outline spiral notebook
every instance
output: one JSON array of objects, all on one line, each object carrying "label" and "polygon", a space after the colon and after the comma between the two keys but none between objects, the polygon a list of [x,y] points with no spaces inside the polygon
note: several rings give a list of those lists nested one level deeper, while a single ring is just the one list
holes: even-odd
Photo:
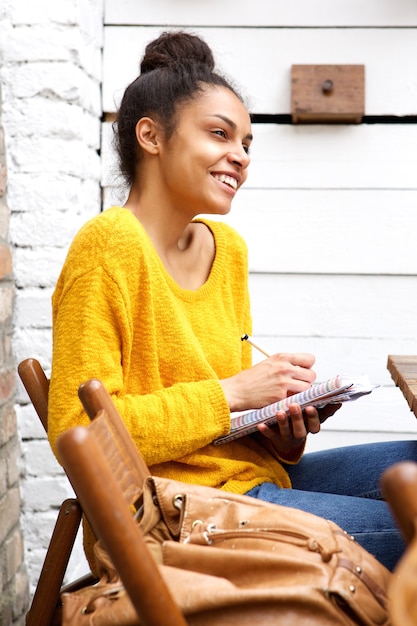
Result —
[{"label": "spiral notebook", "polygon": [[236,413],[231,413],[231,428],[228,434],[214,440],[213,445],[221,445],[256,431],[259,423],[275,423],[275,416],[278,411],[287,410],[290,404],[297,403],[303,408],[307,406],[314,406],[319,408],[331,403],[342,403],[354,400],[364,395],[370,394],[376,386],[371,384],[367,376],[353,377],[338,375],[323,382],[313,383],[309,389],[259,409]]}]

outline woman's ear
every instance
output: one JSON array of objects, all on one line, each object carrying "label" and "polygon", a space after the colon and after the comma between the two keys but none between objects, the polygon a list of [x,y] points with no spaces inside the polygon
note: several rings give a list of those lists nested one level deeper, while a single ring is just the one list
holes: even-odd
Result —
[{"label": "woman's ear", "polygon": [[142,149],[150,154],[156,154],[159,152],[160,138],[161,133],[159,127],[153,119],[148,117],[143,117],[137,122],[135,130],[137,142]]}]

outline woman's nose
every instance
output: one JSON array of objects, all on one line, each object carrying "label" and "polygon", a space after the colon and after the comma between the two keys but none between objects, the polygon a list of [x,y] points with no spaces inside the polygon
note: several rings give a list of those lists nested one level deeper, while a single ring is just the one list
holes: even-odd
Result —
[{"label": "woman's nose", "polygon": [[229,157],[230,161],[244,169],[247,168],[250,162],[250,158],[246,150],[242,147],[241,149],[237,149],[230,152]]}]

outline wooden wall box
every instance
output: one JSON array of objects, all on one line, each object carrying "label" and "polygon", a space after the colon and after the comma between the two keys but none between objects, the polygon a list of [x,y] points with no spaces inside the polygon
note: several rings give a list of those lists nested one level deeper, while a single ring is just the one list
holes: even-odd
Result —
[{"label": "wooden wall box", "polygon": [[291,65],[291,114],[293,123],[330,123],[359,124],[364,114],[365,102],[365,65]]}]

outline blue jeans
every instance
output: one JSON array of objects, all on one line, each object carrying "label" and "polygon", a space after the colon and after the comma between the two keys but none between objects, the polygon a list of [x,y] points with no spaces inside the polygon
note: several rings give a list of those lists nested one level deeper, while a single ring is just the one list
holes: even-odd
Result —
[{"label": "blue jeans", "polygon": [[388,506],[382,499],[379,481],[384,470],[394,463],[407,460],[417,461],[417,441],[395,441],[351,446],[305,454],[297,465],[285,466],[292,481],[293,489],[282,489],[271,483],[264,483],[250,490],[247,495],[266,501],[307,511],[322,517],[332,520],[354,537],[364,547],[391,571],[404,551],[405,544],[392,517]]}]

